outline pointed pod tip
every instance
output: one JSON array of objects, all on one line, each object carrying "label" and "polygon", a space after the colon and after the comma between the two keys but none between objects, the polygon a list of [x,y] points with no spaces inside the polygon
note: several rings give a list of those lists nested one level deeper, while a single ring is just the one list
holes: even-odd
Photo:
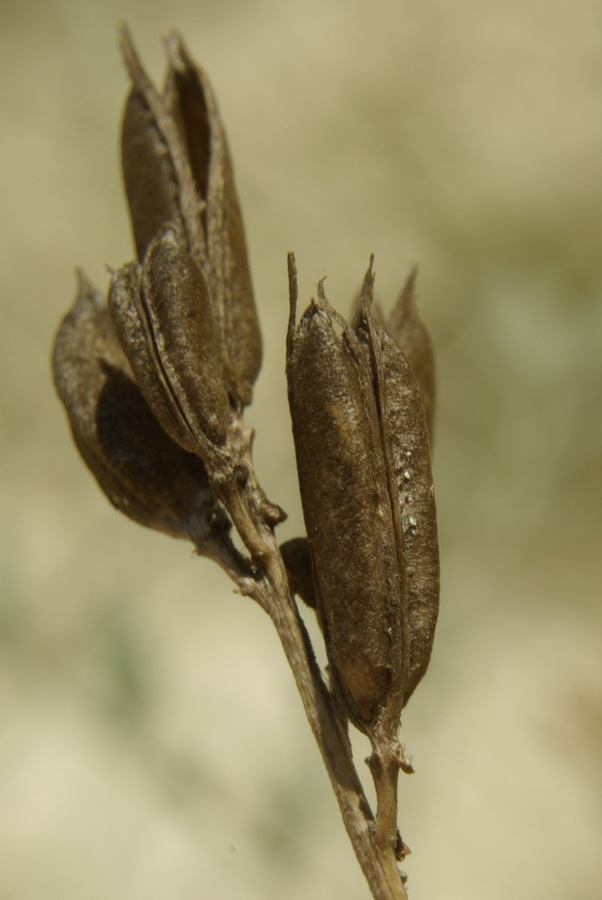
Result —
[{"label": "pointed pod tip", "polygon": [[170,79],[173,79],[174,75],[190,79],[196,83],[196,88],[205,94],[211,96],[213,107],[216,103],[210,81],[206,72],[200,64],[192,58],[180,33],[173,29],[164,40],[164,45],[169,65],[166,86],[166,93],[170,86]]},{"label": "pointed pod tip", "polygon": [[401,295],[400,301],[402,304],[409,305],[416,300],[416,296],[415,292],[419,266],[417,263],[413,263],[403,285]]},{"label": "pointed pod tip", "polygon": [[413,263],[406,277],[400,292],[389,315],[387,328],[399,344],[399,336],[405,327],[408,320],[416,316],[416,284],[418,273],[418,263]]},{"label": "pointed pod tip", "polygon": [[296,261],[294,251],[287,254],[288,281],[289,287],[289,318],[287,334],[287,343],[290,348],[295,328],[297,306],[298,300],[298,279],[297,274]]},{"label": "pointed pod tip", "polygon": [[119,26],[119,44],[122,56],[132,80],[134,80],[133,70],[141,66],[139,58],[133,42],[133,40],[128,24],[122,21]]},{"label": "pointed pod tip", "polygon": [[135,47],[131,33],[127,25],[123,22],[120,27],[120,39],[119,43],[123,60],[131,80],[135,89],[147,94],[154,94],[154,87],[143,66]]},{"label": "pointed pod tip", "polygon": [[131,33],[128,24],[122,20],[119,24],[118,28],[120,40],[120,42],[122,49],[125,49],[126,47],[135,53]]},{"label": "pointed pod tip", "polygon": [[75,271],[76,279],[76,298],[73,310],[81,308],[82,303],[83,305],[91,304],[97,307],[104,305],[105,300],[104,295],[100,292],[92,281],[85,272],[82,267],[76,267]]},{"label": "pointed pod tip", "polygon": [[373,293],[375,277],[374,266],[374,255],[373,252],[370,256],[369,266],[366,272],[362,286],[360,296],[360,300],[358,309],[359,317],[368,318],[373,301]]},{"label": "pointed pod tip", "polygon": [[369,264],[364,280],[364,290],[369,290],[371,299],[372,292],[375,279],[375,273],[374,268],[375,256],[373,252],[369,259]]},{"label": "pointed pod tip", "polygon": [[328,276],[324,276],[318,281],[317,288],[318,298],[321,302],[326,303],[328,302],[325,294],[324,287],[324,283],[327,277]]},{"label": "pointed pod tip", "polygon": [[83,268],[84,267],[77,266],[75,269],[76,282],[79,293],[84,290],[88,290],[95,289],[90,279],[87,275]]},{"label": "pointed pod tip", "polygon": [[182,37],[177,31],[174,30],[169,32],[167,36],[164,40],[164,45],[169,62],[174,69],[181,71],[185,68],[188,61],[188,55]]},{"label": "pointed pod tip", "polygon": [[289,288],[289,294],[292,300],[294,295],[295,302],[298,296],[298,290],[297,271],[295,254],[292,251],[287,253],[287,265]]}]

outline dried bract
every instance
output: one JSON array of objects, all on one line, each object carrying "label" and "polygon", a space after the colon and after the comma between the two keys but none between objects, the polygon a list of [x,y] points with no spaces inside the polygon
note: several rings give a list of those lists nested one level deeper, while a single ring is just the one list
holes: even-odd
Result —
[{"label": "dried bract", "polygon": [[417,267],[413,267],[384,326],[403,352],[410,364],[421,392],[431,447],[433,442],[433,424],[436,398],[434,356],[432,344],[428,331],[419,313],[416,298],[416,289]]},{"label": "dried bract", "polygon": [[396,723],[402,708],[428,665],[438,607],[438,556],[428,437],[420,391],[404,354],[370,315],[373,281],[371,268],[364,283],[360,308],[353,329],[327,303],[320,284],[318,302],[312,302],[295,328],[296,293],[293,280],[287,359],[289,397],[303,510],[310,544],[318,605],[335,688],[355,723],[369,734],[383,718]]},{"label": "dried bract", "polygon": [[[431,446],[433,442],[433,425],[435,406],[435,374],[433,349],[429,334],[419,313],[416,298],[416,282],[418,269],[415,265],[411,270],[395,303],[388,318],[386,318],[379,303],[373,301],[372,308],[373,317],[391,335],[406,357],[410,364],[421,393]],[[361,314],[361,294],[358,295],[353,307],[352,328],[356,325]]]},{"label": "dried bract", "polygon": [[[427,379],[419,381],[414,366],[389,335],[390,319],[387,330],[381,328],[369,318],[369,301],[372,291],[373,277],[369,271],[364,288],[364,295],[367,300],[358,330],[359,339],[370,347],[377,379],[383,445],[389,449],[389,475],[398,498],[404,541],[404,561],[406,581],[410,643],[410,662],[404,694],[404,705],[427,670],[430,658],[438,612],[439,596],[439,558],[435,503],[431,464],[431,443],[428,430],[433,414],[434,390],[428,395],[432,405],[426,409],[424,389]],[[418,341],[412,340],[412,359],[419,362]],[[420,328],[426,336],[428,347],[423,360],[431,353],[428,335],[421,321]],[[426,375],[426,367],[416,369]],[[430,378],[433,371],[431,354]]]},{"label": "dried bract", "polygon": [[161,226],[169,222],[174,223],[183,235],[185,246],[200,267],[208,289],[220,344],[228,390],[235,406],[245,406],[251,401],[253,385],[261,364],[261,339],[253,295],[243,225],[225,133],[214,94],[206,74],[192,62],[180,38],[173,34],[168,40],[169,71],[163,95],[155,89],[140,63],[128,33],[123,31],[123,52],[133,85],[124,113],[122,129],[122,159],[125,183],[138,258],[142,259]]},{"label": "dried bract", "polygon": [[135,521],[177,537],[190,539],[200,547],[210,536],[224,534],[229,526],[226,516],[210,489],[205,467],[197,457],[187,453],[171,440],[160,427],[132,376],[131,370],[118,342],[105,300],[81,273],[75,305],[64,319],[56,338],[53,357],[53,370],[58,393],[67,411],[75,442],[83,458],[112,504]]},{"label": "dried bract", "polygon": [[163,226],[148,248],[141,265],[131,264],[114,273],[109,294],[109,305],[119,338],[141,390],[158,420],[169,436],[187,451],[200,455],[206,462],[218,456],[226,441],[231,411],[223,377],[222,363],[207,287],[199,267],[183,246],[181,235],[173,225]]}]

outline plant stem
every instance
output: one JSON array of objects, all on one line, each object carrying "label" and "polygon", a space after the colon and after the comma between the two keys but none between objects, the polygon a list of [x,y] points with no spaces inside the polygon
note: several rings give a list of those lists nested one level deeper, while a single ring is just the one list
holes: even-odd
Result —
[{"label": "plant stem", "polygon": [[[351,748],[346,728],[337,714],[329,691],[323,680],[311,643],[292,596],[285,567],[273,531],[274,511],[257,482],[252,462],[250,440],[240,440],[245,447],[246,467],[248,476],[244,485],[232,483],[218,485],[221,498],[254,561],[255,579],[245,576],[254,569],[240,564],[240,559],[221,562],[242,593],[253,597],[270,617],[275,627],[296,683],[311,728],[328,772],[347,833],[374,900],[408,900],[397,864],[396,800],[388,796],[385,807],[389,812],[380,823],[376,822],[353,762]],[[379,811],[384,810],[379,796]]]},{"label": "plant stem", "polygon": [[290,593],[288,581],[282,560],[271,530],[262,535],[269,550],[265,558],[266,576],[257,586],[262,595],[260,602],[273,621],[297,685],[309,723],[321,753],[337,799],[345,827],[372,894],[374,900],[408,900],[395,857],[396,822],[393,822],[388,841],[379,838],[375,821],[353,762],[348,736],[333,707],[330,695],[324,683],[306,632]]}]

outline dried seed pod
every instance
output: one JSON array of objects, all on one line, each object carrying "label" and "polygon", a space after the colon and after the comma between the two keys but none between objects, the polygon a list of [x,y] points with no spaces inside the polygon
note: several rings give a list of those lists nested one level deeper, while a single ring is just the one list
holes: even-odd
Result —
[{"label": "dried seed pod", "polygon": [[133,378],[127,361],[117,339],[107,306],[101,295],[80,272],[77,300],[60,327],[54,345],[53,367],[56,386],[69,418],[75,442],[84,460],[112,504],[135,521],[176,537],[192,539],[200,548],[206,540],[226,533],[229,523],[221,507],[211,492],[205,468],[198,458],[184,451],[165,434],[154,417]]},{"label": "dried seed pod", "polygon": [[399,694],[402,659],[401,605],[404,598],[403,573],[397,558],[396,535],[373,398],[369,391],[361,348],[345,322],[327,307],[323,295],[305,311],[296,330],[290,334],[287,362],[289,396],[304,516],[312,552],[318,600],[332,674],[353,720],[365,731],[379,718],[393,691]]},{"label": "dried seed pod", "polygon": [[197,190],[186,148],[182,142],[180,131],[165,102],[148,77],[137,55],[128,31],[125,27],[122,32],[122,52],[133,85],[125,107],[122,124],[121,146],[124,181],[138,258],[142,260],[150,243],[162,225],[172,222],[179,226],[185,238],[186,245],[202,265],[206,265],[206,242],[202,219],[204,200]]},{"label": "dried seed pod", "polygon": [[167,222],[174,222],[184,231],[184,220],[182,212],[182,204],[173,157],[165,149],[165,139],[149,106],[140,90],[133,89],[127,99],[122,126],[122,168],[136,248],[137,258],[142,259],[147,248],[159,229]]},{"label": "dried seed pod", "polygon": [[169,70],[164,94],[160,95],[152,85],[137,56],[128,34],[124,29],[123,51],[133,84],[124,115],[122,131],[122,155],[125,184],[138,256],[141,260],[161,224],[172,221],[181,231],[188,249],[200,266],[210,294],[230,394],[235,405],[248,405],[252,396],[252,388],[261,364],[261,337],[254,301],[243,225],[226,138],[214,93],[205,73],[191,61],[181,40],[174,34],[168,40]]},{"label": "dried seed pod", "polygon": [[[410,661],[404,693],[404,705],[427,670],[430,658],[438,612],[439,592],[439,559],[435,504],[431,465],[430,444],[423,392],[410,361],[385,329],[381,328],[370,316],[370,300],[372,295],[373,275],[370,269],[364,284],[362,305],[356,331],[358,338],[369,351],[375,375],[374,383],[383,443],[388,459],[388,474],[399,504],[403,534],[404,560],[410,646]],[[415,355],[418,343],[412,342]],[[421,322],[420,328],[427,334]]]},{"label": "dried seed pod", "polygon": [[250,403],[253,385],[259,372],[262,354],[261,338],[254,300],[242,216],[235,185],[229,148],[214,92],[205,72],[193,63],[179,37],[172,33],[167,43],[170,65],[165,92],[165,102],[179,128],[186,147],[198,193],[205,202],[202,218],[205,227],[208,269],[207,280],[214,305],[218,326],[227,357],[227,368],[234,376],[236,390],[244,405]]},{"label": "dried seed pod", "polygon": [[404,354],[370,315],[373,279],[371,268],[366,277],[357,322],[353,329],[328,306],[320,284],[318,303],[312,302],[295,328],[296,287],[294,264],[291,258],[291,311],[287,356],[289,396],[304,516],[312,555],[316,593],[334,684],[354,722],[369,734],[382,719],[395,724],[401,710],[427,666],[437,613],[438,587],[436,528],[427,431],[419,388]]},{"label": "dried seed pod", "polygon": [[222,361],[215,332],[211,303],[201,270],[183,246],[181,236],[173,225],[163,227],[147,249],[142,265],[127,265],[113,275],[109,295],[109,306],[118,336],[142,392],[162,427],[183,449],[199,455],[206,461],[220,459],[219,449],[225,446],[231,411],[223,375]]}]

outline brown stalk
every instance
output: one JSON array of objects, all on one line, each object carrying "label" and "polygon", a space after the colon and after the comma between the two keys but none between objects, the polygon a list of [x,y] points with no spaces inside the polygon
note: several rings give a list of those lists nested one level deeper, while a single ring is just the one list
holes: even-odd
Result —
[{"label": "brown stalk", "polygon": [[[239,591],[253,597],[270,617],[275,627],[294,678],[313,734],[321,754],[333,788],[347,833],[374,900],[407,900],[403,879],[397,864],[401,842],[390,839],[397,833],[396,814],[397,807],[395,783],[400,766],[396,758],[393,779],[391,767],[384,778],[376,777],[379,807],[378,818],[373,814],[354,764],[346,726],[337,713],[332,695],[324,682],[308,636],[290,591],[286,570],[271,527],[259,518],[251,516],[255,533],[241,536],[247,545],[262,546],[261,560],[263,569],[261,577],[251,586],[248,580],[238,583]],[[250,479],[246,487],[244,501],[248,509],[258,508],[256,496],[257,487]]]}]

